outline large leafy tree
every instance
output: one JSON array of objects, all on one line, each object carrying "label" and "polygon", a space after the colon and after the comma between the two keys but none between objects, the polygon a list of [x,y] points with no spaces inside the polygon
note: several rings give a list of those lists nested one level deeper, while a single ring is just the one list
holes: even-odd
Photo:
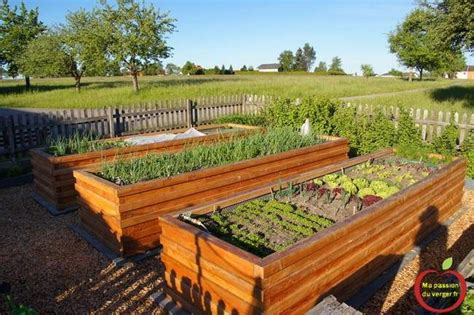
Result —
[{"label": "large leafy tree", "polygon": [[173,32],[175,28],[175,19],[171,18],[168,13],[162,13],[152,5],[147,6],[142,2],[140,3],[134,0],[117,0],[116,6],[111,6],[104,0],[101,1],[103,6],[101,15],[107,35],[107,52],[110,57],[120,63],[126,68],[132,77],[134,91],[139,91],[138,78],[139,74],[148,64],[158,62],[162,59],[170,56],[172,48],[167,44],[166,39],[167,34]]},{"label": "large leafy tree", "polygon": [[76,90],[79,92],[81,87],[81,80],[86,71],[90,74],[95,75],[103,75],[110,66],[106,57],[106,42],[102,33],[103,28],[98,17],[98,12],[95,10],[88,12],[84,10],[80,10],[66,15],[66,23],[51,30],[46,34],[37,38],[29,44],[26,52],[21,58],[20,63],[24,69],[25,74],[42,77],[49,76],[61,76],[68,75],[74,78]]},{"label": "large leafy tree", "polygon": [[464,49],[469,50],[474,54],[474,5],[472,0],[422,0],[421,3],[423,8],[430,10],[434,17],[433,22],[433,28],[440,42],[448,43],[452,50]]},{"label": "large leafy tree", "polygon": [[310,71],[310,70],[316,59],[316,52],[313,46],[312,47],[309,43],[305,43],[305,44],[303,47],[303,53],[305,69],[306,71]]},{"label": "large leafy tree", "polygon": [[424,70],[434,70],[439,66],[440,58],[440,51],[444,49],[436,44],[436,39],[431,28],[432,22],[435,18],[432,12],[427,10],[418,8],[410,13],[402,24],[398,25],[395,31],[389,34],[389,43],[391,52],[396,54],[400,62],[404,65],[410,68],[415,68],[419,73],[420,80],[422,79]]},{"label": "large leafy tree", "polygon": [[290,50],[284,50],[280,55],[278,59],[279,61],[281,71],[290,71],[294,68],[295,58],[292,51]]},{"label": "large leafy tree", "polygon": [[[19,64],[20,57],[26,52],[29,43],[47,29],[39,19],[39,13],[38,8],[28,10],[23,2],[18,6],[11,7],[7,0],[3,0],[0,10],[0,65],[6,65],[9,76],[16,77],[22,70]],[[25,75],[25,84],[28,89],[30,86],[30,79],[28,75]]]}]

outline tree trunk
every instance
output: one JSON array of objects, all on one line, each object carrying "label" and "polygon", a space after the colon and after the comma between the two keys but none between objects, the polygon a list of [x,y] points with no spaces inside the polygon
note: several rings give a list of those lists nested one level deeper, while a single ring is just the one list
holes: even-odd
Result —
[{"label": "tree trunk", "polygon": [[25,87],[28,89],[30,89],[31,85],[30,81],[30,77],[29,76],[25,76]]},{"label": "tree trunk", "polygon": [[77,93],[78,91],[78,94],[81,90],[81,76],[75,76],[75,87]]},{"label": "tree trunk", "polygon": [[421,70],[419,72],[420,76],[419,80],[422,81],[423,73],[423,69],[419,69]]},{"label": "tree trunk", "polygon": [[133,86],[134,92],[138,92],[139,91],[138,78],[138,74],[137,72],[133,72],[132,75]]}]

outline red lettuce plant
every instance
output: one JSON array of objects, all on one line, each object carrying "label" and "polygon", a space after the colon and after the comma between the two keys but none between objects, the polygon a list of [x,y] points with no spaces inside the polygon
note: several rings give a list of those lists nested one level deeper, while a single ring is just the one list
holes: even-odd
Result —
[{"label": "red lettuce plant", "polygon": [[383,199],[384,198],[378,197],[380,196],[370,195],[366,195],[362,200],[363,205],[366,207],[370,206],[375,203]]}]

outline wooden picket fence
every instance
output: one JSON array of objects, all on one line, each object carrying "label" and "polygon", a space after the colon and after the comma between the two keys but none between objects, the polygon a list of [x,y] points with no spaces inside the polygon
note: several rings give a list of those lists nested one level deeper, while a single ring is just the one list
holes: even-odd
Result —
[{"label": "wooden picket fence", "polygon": [[193,99],[186,99],[155,102],[126,107],[122,106],[97,109],[78,109],[60,110],[41,113],[20,112],[4,117],[0,116],[0,156],[9,156],[14,159],[19,153],[24,153],[30,149],[44,145],[49,137],[68,137],[78,132],[89,132],[99,137],[104,138],[143,133],[161,131],[206,124],[217,118],[227,115],[241,113],[254,113],[272,98],[267,96],[247,95],[234,95],[230,96],[202,97]]},{"label": "wooden picket fence", "polygon": [[[421,130],[421,134],[422,140],[429,142],[441,135],[445,127],[453,123],[459,128],[458,143],[462,144],[464,140],[468,135],[470,130],[474,130],[474,114],[469,114],[465,113],[437,111],[419,108],[406,108],[414,119],[416,124]],[[397,124],[400,114],[400,108],[391,106],[389,107],[380,105],[354,104],[348,103],[347,106],[355,106],[359,112],[373,113],[378,108],[382,110],[382,112],[391,116],[395,124]]]},{"label": "wooden picket fence", "polygon": [[[124,106],[95,109],[77,109],[61,110],[39,113],[18,112],[13,115],[0,117],[0,156],[8,156],[12,158],[33,148],[44,145],[49,137],[67,137],[78,132],[89,132],[103,138],[167,130],[206,124],[217,118],[231,114],[246,113],[256,113],[264,106],[272,102],[275,97],[262,95],[234,95],[230,96],[201,97],[192,99],[184,99],[160,101],[132,106]],[[423,140],[429,142],[442,133],[445,127],[452,121],[460,128],[459,141],[461,145],[470,130],[474,129],[474,114],[445,112],[416,108],[410,108],[410,113],[415,119],[417,125],[421,128]],[[396,125],[401,108],[346,103],[346,106],[356,106],[359,112],[373,112],[376,107],[380,107],[386,113],[391,115]],[[295,105],[300,104],[299,99],[295,99]]]}]

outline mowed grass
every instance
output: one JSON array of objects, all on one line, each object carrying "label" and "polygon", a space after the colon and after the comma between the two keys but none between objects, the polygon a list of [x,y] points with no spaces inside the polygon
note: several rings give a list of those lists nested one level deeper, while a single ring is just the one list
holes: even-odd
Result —
[{"label": "mowed grass", "polygon": [[447,87],[440,87],[425,91],[409,92],[401,94],[388,96],[377,96],[369,98],[364,98],[352,100],[349,102],[356,104],[365,104],[391,106],[395,106],[407,108],[420,108],[438,111],[451,111],[461,113],[469,113],[474,114],[474,81],[465,80],[464,82],[457,81],[455,85]]},{"label": "mowed grass", "polygon": [[30,91],[25,91],[23,81],[0,81],[0,107],[59,108],[95,108],[107,106],[126,105],[163,100],[204,96],[247,94],[269,95],[287,97],[297,97],[319,95],[334,98],[401,91],[424,88],[435,88],[449,85],[454,82],[447,80],[426,81],[420,82],[409,82],[399,79],[373,78],[367,80],[360,77],[318,76],[311,74],[259,74],[255,75],[209,76],[159,76],[139,77],[141,90],[137,93],[132,92],[131,77],[87,77],[83,79],[82,91],[78,93],[74,90],[72,78],[47,79],[32,79],[32,87]]}]

